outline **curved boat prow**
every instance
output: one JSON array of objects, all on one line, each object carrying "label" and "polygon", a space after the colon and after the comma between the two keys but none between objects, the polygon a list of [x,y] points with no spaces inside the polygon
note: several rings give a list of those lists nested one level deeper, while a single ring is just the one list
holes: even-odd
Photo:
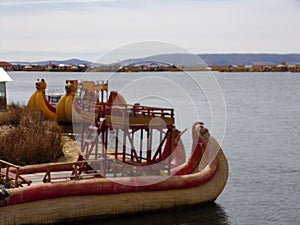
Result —
[{"label": "curved boat prow", "polygon": [[113,105],[122,105],[126,104],[126,100],[125,99],[121,94],[116,91],[111,91],[108,99],[107,103]]},{"label": "curved boat prow", "polygon": [[42,111],[43,111],[45,118],[49,119],[50,120],[55,120],[56,118],[56,112],[55,107],[50,104],[47,100],[45,96],[46,83],[44,79],[38,79],[36,83],[35,82],[36,87],[36,91],[33,93],[28,102],[27,107],[34,110],[39,112]]},{"label": "curved boat prow", "polygon": [[155,162],[157,163],[168,159],[168,157],[172,157],[170,159],[172,165],[174,166],[178,166],[182,164],[186,161],[185,149],[181,139],[181,137],[187,130],[188,129],[184,129],[183,131],[176,130],[178,129],[173,129],[172,131],[172,135],[167,133],[166,138],[166,142],[163,150],[160,156],[156,156],[155,158]]},{"label": "curved boat prow", "polygon": [[65,86],[66,93],[61,97],[57,104],[56,109],[57,115],[57,119],[59,122],[66,123],[72,123],[72,112],[75,94],[77,88],[78,82],[77,80],[67,80]]},{"label": "curved boat prow", "polygon": [[49,110],[54,113],[56,113],[56,107],[51,104],[47,99],[45,95],[44,96],[44,102]]}]

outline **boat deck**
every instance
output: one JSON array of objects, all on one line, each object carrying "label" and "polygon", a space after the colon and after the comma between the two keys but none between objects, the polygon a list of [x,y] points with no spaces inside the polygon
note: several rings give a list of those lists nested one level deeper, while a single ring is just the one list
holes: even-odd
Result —
[{"label": "boat deck", "polygon": [[[74,179],[74,175],[72,175],[72,171],[58,171],[54,172],[51,172],[51,183],[58,182],[69,181],[73,179]],[[42,173],[37,173],[27,174],[23,174],[22,177],[33,182],[29,185],[37,185],[43,183],[44,183],[45,174],[44,172]],[[88,179],[95,178],[96,176],[100,177],[100,175],[101,174],[93,172],[95,173],[84,173],[80,175],[79,175],[78,179]]]}]

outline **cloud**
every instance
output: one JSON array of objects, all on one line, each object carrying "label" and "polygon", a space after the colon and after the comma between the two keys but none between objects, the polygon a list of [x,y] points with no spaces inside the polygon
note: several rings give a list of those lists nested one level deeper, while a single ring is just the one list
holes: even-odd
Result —
[{"label": "cloud", "polygon": [[75,55],[82,54],[82,58],[96,54],[106,52],[115,47],[129,43],[146,40],[153,40],[173,43],[184,47],[198,53],[209,52],[300,52],[298,41],[300,37],[300,31],[296,29],[300,16],[299,9],[295,1],[291,0],[250,0],[239,1],[235,0],[188,0],[160,1],[156,0],[150,1],[120,0],[108,1],[104,0],[94,1],[73,0],[69,1],[62,0],[20,1],[7,1],[1,1],[0,14],[0,23],[1,27],[0,48],[0,53],[18,52],[22,53],[31,52],[40,52],[44,54],[67,53],[55,55]]},{"label": "cloud", "polygon": [[27,5],[34,5],[53,4],[65,4],[82,3],[101,3],[114,2],[117,0],[90,0],[86,1],[82,0],[35,0],[37,1],[31,0],[30,1],[24,0],[2,0],[0,3],[0,5],[5,6],[15,6],[22,5],[20,6]]}]

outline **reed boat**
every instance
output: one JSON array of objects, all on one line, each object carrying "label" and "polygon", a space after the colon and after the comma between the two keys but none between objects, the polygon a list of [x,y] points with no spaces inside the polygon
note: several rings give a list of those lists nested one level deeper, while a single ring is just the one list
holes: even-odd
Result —
[{"label": "reed boat", "polygon": [[[77,161],[64,163],[51,163],[35,165],[19,166],[0,160],[0,169],[2,189],[0,193],[0,224],[51,224],[63,221],[71,221],[92,218],[103,218],[124,215],[131,215],[150,211],[165,210],[174,208],[214,202],[221,193],[225,186],[228,178],[228,165],[225,155],[218,143],[210,134],[202,122],[195,122],[192,127],[192,149],[187,161],[185,154],[184,144],[182,140],[183,131],[178,131],[174,125],[174,109],[125,104],[123,99],[116,104],[109,102],[100,102],[90,111],[91,117],[87,112],[81,113],[83,107],[82,102],[76,100],[77,116],[81,117],[79,129],[81,131],[79,156]],[[81,107],[81,111],[77,109]]]}]

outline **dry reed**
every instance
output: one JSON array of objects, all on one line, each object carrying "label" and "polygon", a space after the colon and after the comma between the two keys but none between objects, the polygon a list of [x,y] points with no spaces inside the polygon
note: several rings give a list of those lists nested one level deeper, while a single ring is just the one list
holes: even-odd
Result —
[{"label": "dry reed", "polygon": [[48,162],[56,160],[63,155],[63,141],[61,133],[62,131],[60,126],[54,121],[44,121],[40,123],[40,118],[39,113],[34,112],[20,106],[14,104],[9,107],[9,110],[0,114],[0,126],[5,127],[0,134],[0,158],[13,163],[23,165]]}]

